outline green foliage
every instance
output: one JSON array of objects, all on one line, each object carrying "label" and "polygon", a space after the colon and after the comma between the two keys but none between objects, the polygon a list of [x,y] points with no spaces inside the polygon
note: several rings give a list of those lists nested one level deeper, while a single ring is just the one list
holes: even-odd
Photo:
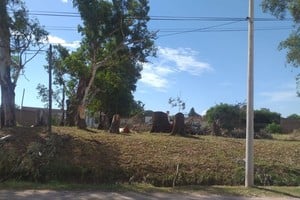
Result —
[{"label": "green foliage", "polygon": [[[226,104],[222,103],[210,108],[207,112],[205,117],[212,126],[213,124],[222,130],[224,135],[237,138],[245,138],[246,116],[246,108],[245,104],[240,103],[235,105]],[[254,111],[254,124],[255,138],[272,138],[268,131],[265,131],[265,127],[269,124],[275,123],[279,125],[281,116],[279,113],[273,112],[272,113],[269,109],[264,108]]]},{"label": "green foliage", "polygon": [[[286,15],[291,15],[294,20],[294,28],[295,28],[286,40],[282,41],[279,46],[280,51],[281,50],[285,49],[287,53],[286,57],[287,63],[292,65],[293,67],[298,68],[300,65],[300,51],[299,47],[300,43],[300,31],[299,27],[300,23],[300,1],[298,0],[263,0],[261,5],[264,12],[269,12],[275,16],[280,19],[284,19]],[[300,74],[298,74],[296,78],[297,90],[297,95],[300,96],[300,84],[299,80]]]},{"label": "green foliage", "polygon": [[296,114],[292,114],[288,116],[287,115],[287,119],[300,119],[300,115]]},{"label": "green foliage", "polygon": [[139,101],[134,101],[133,105],[131,107],[131,111],[130,116],[134,116],[139,114],[143,114],[144,112],[144,108],[145,104],[143,102]]},{"label": "green foliage", "polygon": [[280,123],[281,114],[279,113],[273,112],[266,108],[263,108],[259,110],[255,110],[254,117],[255,123],[266,123],[268,124],[273,122],[278,124],[279,123]]},{"label": "green foliage", "polygon": [[75,92],[69,89],[67,94],[72,103],[76,105],[82,103],[92,114],[98,111],[105,112],[108,116],[116,113],[127,116],[135,112],[137,106],[132,93],[135,91],[138,79],[141,78],[142,63],[147,61],[146,57],[155,55],[154,41],[155,37],[155,33],[151,32],[147,29],[148,16],[149,8],[147,0],[116,0],[112,1],[100,0],[74,0],[73,4],[78,10],[83,21],[78,30],[82,34],[83,38],[80,48],[65,59],[64,63],[66,64],[68,73],[71,77],[68,88],[76,88]]},{"label": "green foliage", "polygon": [[269,12],[273,15],[280,19],[284,19],[287,14],[287,12],[294,18],[294,22],[296,22],[296,23],[300,22],[300,2],[297,0],[263,0],[261,4],[262,8],[264,12]]},{"label": "green foliage", "polygon": [[229,131],[231,131],[235,128],[239,127],[243,125],[245,121],[245,112],[244,107],[240,104],[232,105],[224,103],[222,103],[210,108],[206,113],[205,119],[206,118],[210,124],[216,123],[220,128],[225,129]]},{"label": "green foliage", "polygon": [[[38,94],[37,98],[40,98],[43,103],[44,103],[44,107],[46,107],[46,109],[49,105],[49,89],[43,84],[38,84],[38,86],[36,88],[38,92]],[[61,90],[54,90],[56,91],[52,91],[52,97],[55,101],[58,106],[61,107],[61,95],[60,97]]]},{"label": "green foliage", "polygon": [[267,125],[265,129],[268,133],[281,133],[282,132],[281,127],[280,125],[273,122],[272,123]]},{"label": "green foliage", "polygon": [[254,111],[254,128],[256,132],[260,131],[260,130],[265,128],[268,124],[274,123],[279,124],[280,122],[281,114],[275,112],[271,112],[269,109],[263,108],[262,109]]}]

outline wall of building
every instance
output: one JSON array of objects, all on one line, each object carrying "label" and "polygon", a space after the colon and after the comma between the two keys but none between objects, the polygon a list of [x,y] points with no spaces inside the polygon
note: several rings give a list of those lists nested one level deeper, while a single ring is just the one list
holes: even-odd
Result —
[{"label": "wall of building", "polygon": [[298,119],[290,119],[282,118],[280,122],[280,125],[282,129],[283,134],[284,133],[290,133],[294,131],[292,130],[300,129],[300,120]]},{"label": "wall of building", "polygon": [[[39,124],[40,125],[47,125],[48,123],[48,109],[44,108],[24,107],[20,109],[16,109],[16,121],[18,125],[25,126],[34,126]],[[57,109],[53,109],[52,112],[52,119],[60,121],[58,120],[61,118],[62,112],[61,110]]]}]

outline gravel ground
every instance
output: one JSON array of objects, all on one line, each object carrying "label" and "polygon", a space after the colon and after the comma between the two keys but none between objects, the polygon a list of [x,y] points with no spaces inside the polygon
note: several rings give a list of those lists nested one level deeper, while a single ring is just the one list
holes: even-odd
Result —
[{"label": "gravel ground", "polygon": [[125,192],[124,193],[114,192],[88,191],[60,191],[52,190],[21,190],[23,191],[15,190],[0,190],[0,199],[3,200],[98,200],[102,199],[109,200],[154,200],[158,199],[171,200],[175,199],[186,200],[295,200],[300,198],[284,197],[235,197],[231,196],[205,195],[194,193],[185,194],[181,193],[159,193],[161,192],[149,193]]}]

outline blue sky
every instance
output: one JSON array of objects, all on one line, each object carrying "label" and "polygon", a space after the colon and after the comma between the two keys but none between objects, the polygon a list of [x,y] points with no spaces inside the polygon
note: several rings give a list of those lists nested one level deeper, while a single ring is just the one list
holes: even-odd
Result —
[{"label": "blue sky", "polygon": [[[158,38],[155,43],[158,50],[156,58],[149,58],[149,63],[144,64],[141,78],[137,84],[137,89],[134,95],[136,100],[141,100],[145,105],[145,109],[165,111],[169,110],[173,114],[177,113],[179,108],[172,108],[168,103],[169,98],[179,96],[186,104],[186,108],[183,112],[187,113],[193,106],[198,113],[203,113],[212,106],[221,103],[235,104],[246,101],[247,37],[247,20],[243,20],[248,16],[248,0],[150,0],[150,16],[158,20],[151,20],[149,24],[149,30],[158,31]],[[300,98],[296,96],[296,90],[295,77],[300,71],[285,64],[285,51],[278,51],[278,43],[287,38],[292,29],[292,21],[264,21],[255,21],[255,44],[254,67],[255,75],[254,103],[255,109],[268,108],[272,111],[280,113],[285,116],[295,113],[300,115]],[[21,105],[23,88],[25,92],[23,106],[43,107],[43,105],[37,97],[36,87],[38,83],[48,84],[47,74],[43,67],[45,60],[45,55],[41,54],[26,66],[25,76],[20,77],[16,90],[16,104]],[[52,44],[60,43],[72,49],[77,46],[81,36],[77,33],[76,28],[80,21],[79,17],[57,17],[36,15],[40,22],[50,33],[49,39]],[[24,0],[31,14],[38,11],[57,12],[77,12],[73,9],[71,0]],[[259,6],[260,1],[255,0],[255,18],[275,18],[268,14],[264,14]],[[173,17],[201,17],[201,20],[162,20],[164,16]]]}]

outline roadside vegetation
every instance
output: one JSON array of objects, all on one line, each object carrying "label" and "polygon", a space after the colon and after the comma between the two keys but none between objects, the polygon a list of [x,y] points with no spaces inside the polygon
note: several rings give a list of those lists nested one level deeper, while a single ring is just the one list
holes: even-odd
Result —
[{"label": "roadside vegetation", "polygon": [[[156,186],[215,185],[244,185],[244,162],[245,150],[244,139],[228,138],[224,137],[192,135],[184,137],[174,136],[167,134],[146,132],[142,133],[112,134],[104,131],[94,130],[85,131],[72,127],[53,127],[53,134],[48,134],[44,128],[31,128],[18,127],[0,130],[0,137],[10,134],[9,138],[0,142],[0,177],[1,183],[8,180],[23,181],[31,181],[41,183],[47,183],[53,181],[83,184],[114,184],[125,183],[129,184],[138,183],[150,184]],[[255,140],[255,185],[260,186],[298,186],[300,182],[300,142],[299,138],[300,132],[295,132],[291,135],[277,136],[273,139],[265,139]]]}]

